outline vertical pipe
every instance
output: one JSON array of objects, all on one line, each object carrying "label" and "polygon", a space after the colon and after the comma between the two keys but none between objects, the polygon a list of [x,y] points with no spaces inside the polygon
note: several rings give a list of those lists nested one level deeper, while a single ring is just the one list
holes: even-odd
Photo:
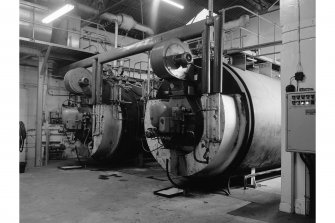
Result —
[{"label": "vertical pipe", "polygon": [[[258,28],[257,43],[259,46],[260,42],[260,18],[258,14],[257,13],[258,17],[257,15],[258,21],[258,27],[256,28]],[[258,54],[260,54],[260,47],[258,50]]]},{"label": "vertical pipe", "polygon": [[[141,10],[141,22],[142,26],[144,22],[143,13],[143,4],[142,0],[140,0]],[[143,40],[145,36],[143,30],[142,33],[142,38]]]},{"label": "vertical pipe", "polygon": [[[222,33],[221,36],[222,34],[221,41],[221,45],[222,51],[221,56],[223,57],[224,46],[225,40],[225,30],[222,28],[220,32]],[[222,69],[224,68],[221,68],[220,74],[220,93],[223,92],[223,73]],[[222,22],[221,20],[222,26],[224,25],[226,21],[225,20],[226,10],[223,9],[221,12],[221,14]],[[221,67],[222,67],[222,64],[223,60],[221,63]],[[219,129],[221,129],[220,127]],[[241,32],[241,29],[240,30]],[[219,108],[220,110],[220,107]]]},{"label": "vertical pipe", "polygon": [[[119,22],[115,21],[115,32],[114,43],[114,47],[117,48],[118,48],[118,23]],[[117,60],[113,61],[114,68],[115,67],[117,66]]]},{"label": "vertical pipe", "polygon": [[214,25],[214,36],[215,34],[214,42],[214,64],[212,81],[213,85],[211,93],[219,93],[221,92],[222,70],[222,59],[223,55],[222,30],[223,22],[222,15],[220,15],[215,18]]},{"label": "vertical pipe", "polygon": [[101,104],[101,78],[102,68],[102,64],[98,61],[97,60],[96,76],[96,104]]},{"label": "vertical pipe", "polygon": [[208,0],[208,7],[209,13],[209,17],[212,17],[213,15],[213,0]]},{"label": "vertical pipe", "polygon": [[97,64],[98,62],[97,58],[95,59],[93,59],[92,66],[92,75],[93,73],[92,82],[92,103],[93,105],[96,104],[96,85],[97,69]]},{"label": "vertical pipe", "polygon": [[[148,84],[147,89],[147,94],[149,100],[150,94],[149,96],[150,92],[150,69],[151,65],[150,56],[150,51],[148,51],[148,57],[147,72],[147,86]],[[140,71],[141,73],[141,68]]]},{"label": "vertical pipe", "polygon": [[[274,41],[272,42],[275,42],[276,38],[276,27],[274,24]],[[276,53],[275,52],[276,48],[274,45],[274,62],[276,62]]]},{"label": "vertical pipe", "polygon": [[205,29],[203,33],[202,34],[202,65],[201,84],[201,90],[202,94],[205,94],[210,92],[210,55],[209,38],[209,27],[205,25]]},{"label": "vertical pipe", "polygon": [[35,166],[37,167],[42,166],[42,125],[43,105],[43,94],[44,78],[44,74],[43,70],[44,66],[44,62],[45,58],[43,57],[39,57],[39,68],[38,77],[37,96],[36,117],[36,127],[35,148]]},{"label": "vertical pipe", "polygon": [[35,40],[35,7],[33,7],[33,22],[32,35],[32,39]]},{"label": "vertical pipe", "polygon": [[[43,103],[42,107],[45,114],[44,119],[45,117],[44,133],[45,131],[45,151],[44,164],[45,166],[48,165],[49,147],[49,137],[50,133],[49,128],[49,115],[46,103],[46,98],[48,90],[48,86],[49,76],[48,72],[46,72],[44,77],[43,96]],[[44,59],[47,60],[47,58]]]},{"label": "vertical pipe", "polygon": [[240,33],[239,31],[240,35],[240,48],[244,47],[242,45],[242,29],[240,27],[239,29]]},{"label": "vertical pipe", "polygon": [[214,30],[212,22],[213,22],[213,0],[208,0],[208,5],[209,15],[207,19],[206,26],[208,28],[207,39],[207,50],[206,48],[207,59],[206,63],[207,68],[206,70],[208,78],[207,81],[207,92],[208,94],[212,92],[212,87],[213,81],[212,83],[211,64],[211,43],[213,42],[214,36],[213,37]]}]

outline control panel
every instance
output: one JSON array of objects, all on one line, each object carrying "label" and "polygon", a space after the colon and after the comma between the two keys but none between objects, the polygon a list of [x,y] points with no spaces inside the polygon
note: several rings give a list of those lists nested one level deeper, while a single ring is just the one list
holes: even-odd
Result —
[{"label": "control panel", "polygon": [[315,106],[316,100],[315,96],[315,92],[291,92],[286,94],[287,104],[287,144],[286,151],[291,152],[311,153],[315,153],[315,115],[316,110]]}]

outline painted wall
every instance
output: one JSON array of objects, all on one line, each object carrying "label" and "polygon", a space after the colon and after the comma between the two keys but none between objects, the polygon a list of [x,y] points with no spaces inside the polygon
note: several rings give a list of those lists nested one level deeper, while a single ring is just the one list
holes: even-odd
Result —
[{"label": "painted wall", "polygon": [[[287,128],[286,123],[286,105],[285,88],[289,83],[291,78],[297,70],[298,56],[298,5],[297,0],[280,0],[280,17],[282,28],[282,40],[283,42],[281,54],[281,70],[282,114],[282,151],[281,155],[282,159],[281,163],[282,169],[282,189],[280,209],[282,211],[291,213],[304,214],[308,213],[308,204],[306,209],[305,206],[305,193],[307,196],[305,185],[309,181],[307,169],[299,156],[294,157],[292,153],[286,152],[286,132]],[[298,87],[307,88],[315,88],[315,54],[315,0],[303,0],[301,3],[301,30],[301,56],[303,71],[306,76],[305,80]],[[291,185],[294,180],[295,186]]]},{"label": "painted wall", "polygon": [[[20,66],[20,107],[20,118],[24,123],[26,127],[27,134],[27,138],[25,144],[25,154],[20,155],[20,160],[24,161],[24,156],[27,161],[27,167],[31,167],[34,166],[35,150],[35,137],[36,123],[37,89],[37,80],[38,68],[29,66]],[[44,112],[48,115],[50,111],[60,111],[61,105],[66,99],[66,96],[52,96],[47,93],[45,100]],[[45,81],[45,85],[48,84],[48,88],[50,93],[55,94],[69,94],[65,89],[63,81],[49,77],[49,82]]]}]

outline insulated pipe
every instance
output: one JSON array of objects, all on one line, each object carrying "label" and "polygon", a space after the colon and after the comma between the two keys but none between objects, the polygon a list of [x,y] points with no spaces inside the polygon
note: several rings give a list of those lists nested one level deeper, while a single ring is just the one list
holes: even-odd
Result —
[{"label": "insulated pipe", "polygon": [[[121,29],[129,30],[134,28],[135,29],[146,33],[150,35],[154,34],[153,30],[149,27],[137,23],[131,16],[123,14],[115,15],[107,12],[100,15],[100,18],[111,22],[117,22]],[[93,14],[95,15],[99,14],[99,11],[88,6],[78,3],[74,3],[75,7],[79,10],[88,14]]]},{"label": "insulated pipe", "polygon": [[203,20],[192,24],[177,28],[158,35],[153,36],[121,48],[115,49],[105,53],[96,55],[82,60],[71,64],[62,68],[58,71],[58,75],[64,75],[68,70],[73,69],[78,67],[82,67],[86,68],[92,66],[92,60],[96,58],[98,59],[100,63],[104,63],[141,53],[151,50],[156,44],[173,38],[178,38],[182,40],[182,41],[200,36],[204,28],[205,20]]}]

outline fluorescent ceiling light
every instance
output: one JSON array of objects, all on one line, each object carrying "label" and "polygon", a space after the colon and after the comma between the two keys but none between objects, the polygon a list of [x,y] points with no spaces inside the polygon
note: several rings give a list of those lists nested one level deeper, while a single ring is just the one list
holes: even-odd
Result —
[{"label": "fluorescent ceiling light", "polygon": [[54,20],[60,17],[65,14],[74,9],[74,5],[71,4],[67,4],[65,5],[61,8],[57,10],[43,19],[42,22],[45,23],[49,23]]},{"label": "fluorescent ceiling light", "polygon": [[184,6],[173,1],[169,0],[163,0],[163,1],[172,5],[178,8],[183,9],[184,9]]}]

